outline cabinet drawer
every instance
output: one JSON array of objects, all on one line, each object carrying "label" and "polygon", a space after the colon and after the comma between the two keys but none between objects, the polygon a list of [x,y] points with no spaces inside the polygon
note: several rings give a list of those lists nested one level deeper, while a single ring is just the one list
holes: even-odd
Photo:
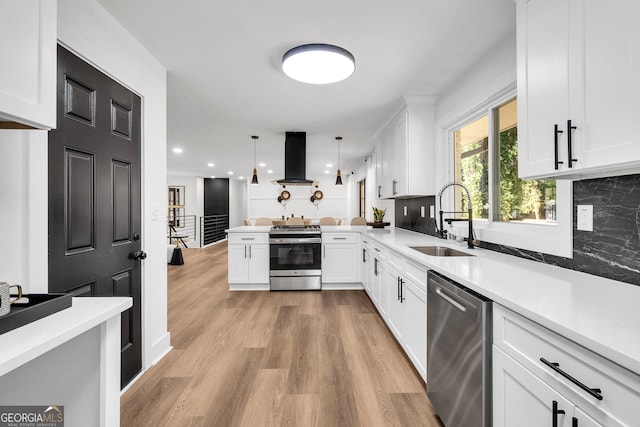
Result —
[{"label": "cabinet drawer", "polygon": [[405,263],[404,272],[405,276],[421,286],[426,292],[427,280],[427,269],[424,267],[407,260]]},{"label": "cabinet drawer", "polygon": [[[590,412],[595,419],[605,420],[611,417],[625,424],[632,425],[638,421],[638,409],[640,405],[640,376],[553,332],[497,304],[494,304],[493,327],[494,344],[548,384],[562,393],[584,409],[591,408]],[[601,400],[593,396],[573,381],[566,377],[567,374],[588,388],[600,389]],[[556,371],[550,366],[544,363],[541,358],[552,364],[557,364],[556,368],[562,370],[566,375]]]},{"label": "cabinet drawer", "polygon": [[332,243],[336,244],[345,243],[357,243],[359,235],[358,233],[322,233],[322,243]]},{"label": "cabinet drawer", "polygon": [[405,259],[400,255],[392,251],[389,251],[387,255],[387,261],[390,266],[395,269],[399,272],[404,272],[405,263]]},{"label": "cabinet drawer", "polygon": [[268,233],[229,233],[228,238],[228,244],[269,244],[269,237]]}]

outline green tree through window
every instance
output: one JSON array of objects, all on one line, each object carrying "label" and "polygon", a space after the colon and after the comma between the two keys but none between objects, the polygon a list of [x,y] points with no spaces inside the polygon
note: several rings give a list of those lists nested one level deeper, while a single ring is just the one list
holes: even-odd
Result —
[{"label": "green tree through window", "polygon": [[[468,187],[471,194],[473,214],[475,218],[489,219],[490,214],[493,221],[514,222],[527,222],[555,224],[556,185],[554,180],[523,180],[518,177],[517,103],[514,99],[492,110],[486,115],[462,127],[454,132],[455,148],[455,179],[461,181]],[[456,211],[464,211],[468,209],[466,200],[460,192],[456,192]],[[492,144],[488,123],[495,123],[495,143]],[[495,167],[491,168],[489,159],[495,155]],[[491,192],[490,186],[493,181],[498,183]],[[497,154],[491,151],[494,146]],[[496,179],[491,178],[496,174]]]}]

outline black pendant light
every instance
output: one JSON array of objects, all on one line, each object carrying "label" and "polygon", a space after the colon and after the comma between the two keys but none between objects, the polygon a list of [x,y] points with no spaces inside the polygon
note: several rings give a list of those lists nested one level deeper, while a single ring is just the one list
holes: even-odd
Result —
[{"label": "black pendant light", "polygon": [[343,184],[341,176],[340,163],[340,145],[339,145],[342,138],[342,137],[337,136],[339,137],[335,137],[336,140],[338,144],[338,161],[337,165],[338,165],[336,180],[335,185],[338,186],[342,186]]},{"label": "black pendant light", "polygon": [[253,174],[251,182],[251,185],[257,185],[259,184],[257,175],[256,162],[256,149],[257,141],[259,137],[254,135],[254,136],[250,137],[253,139],[254,145],[254,163]]}]

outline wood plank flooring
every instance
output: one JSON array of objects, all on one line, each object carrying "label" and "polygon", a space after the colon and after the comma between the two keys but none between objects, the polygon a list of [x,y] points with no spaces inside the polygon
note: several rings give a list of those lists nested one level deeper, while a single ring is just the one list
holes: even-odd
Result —
[{"label": "wood plank flooring", "polygon": [[227,244],[222,243],[205,249],[183,249],[185,265],[168,267],[168,323],[174,350],[144,374],[121,398],[121,426],[414,426],[442,427],[427,398],[424,384],[378,314],[364,291],[278,292],[229,292],[227,281]]}]

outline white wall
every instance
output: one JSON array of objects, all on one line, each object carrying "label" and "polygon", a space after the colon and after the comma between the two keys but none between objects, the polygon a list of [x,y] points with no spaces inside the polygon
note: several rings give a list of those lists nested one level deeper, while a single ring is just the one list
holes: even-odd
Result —
[{"label": "white wall", "polygon": [[[143,323],[143,366],[148,367],[170,349],[170,336],[167,330],[166,222],[167,191],[166,158],[166,69],[95,0],[58,0],[58,39],[66,47],[96,67],[135,92],[142,97],[142,224],[142,246],[149,256],[143,263],[142,307]],[[46,182],[46,172],[34,171],[42,182]]]},{"label": "white wall", "polygon": [[0,170],[0,180],[3,184],[0,188],[0,222],[3,226],[3,242],[0,246],[0,282],[22,285],[25,293],[47,293],[48,271],[48,194],[47,180],[48,158],[47,151],[48,131],[30,131],[0,130],[0,157],[3,161]]},{"label": "white wall", "polygon": [[[202,177],[188,176],[168,175],[167,180],[167,186],[185,186],[185,215],[195,215],[195,242],[189,242],[189,246],[198,247],[199,245],[200,233],[200,219],[204,214],[204,180]],[[165,208],[165,218],[167,214],[167,210]]]},{"label": "white wall", "polygon": [[310,198],[316,188],[311,186],[287,186],[286,190],[291,193],[291,197],[287,203],[283,204],[278,203],[277,198],[283,188],[266,180],[255,186],[249,185],[248,196],[248,217],[253,220],[259,217],[279,218],[283,215],[288,218],[292,213],[297,217],[303,216],[310,219],[318,219],[325,216],[329,216],[346,220],[351,219],[349,206],[347,176],[343,176],[344,186],[335,186],[335,175],[316,177],[306,177],[319,182],[318,190],[323,191],[323,199],[316,203],[311,203]]},{"label": "white wall", "polygon": [[229,227],[231,228],[243,225],[243,219],[247,217],[248,208],[247,199],[247,190],[248,182],[245,180],[241,180],[229,179]]}]

